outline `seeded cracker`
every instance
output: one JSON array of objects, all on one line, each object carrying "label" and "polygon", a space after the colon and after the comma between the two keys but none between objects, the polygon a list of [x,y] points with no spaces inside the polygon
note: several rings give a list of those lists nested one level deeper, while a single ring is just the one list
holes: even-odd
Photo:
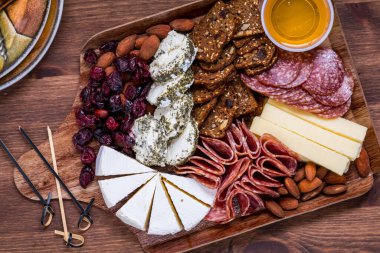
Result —
[{"label": "seeded cracker", "polygon": [[215,98],[210,101],[204,104],[200,105],[198,105],[193,108],[192,115],[197,123],[199,128],[200,127],[201,127],[203,123],[206,119],[208,115],[209,115],[211,111],[215,106],[218,100],[219,99]]},{"label": "seeded cracker", "polygon": [[254,37],[247,43],[243,46],[237,50],[237,54],[240,55],[244,55],[244,54],[252,52],[253,50],[258,48],[260,45],[267,44],[272,44],[269,39],[265,36],[260,36],[258,37]]},{"label": "seeded cracker", "polygon": [[221,55],[216,62],[212,63],[202,62],[199,63],[202,69],[206,70],[204,71],[214,72],[218,71],[224,68],[232,63],[235,59],[237,55],[235,46],[231,45],[225,47]]},{"label": "seeded cracker", "polygon": [[233,44],[234,44],[236,48],[240,48],[250,41],[252,41],[250,40],[254,37],[252,36],[248,36],[250,37],[247,37],[239,39],[235,39],[233,40]]},{"label": "seeded cracker", "polygon": [[207,62],[213,62],[217,60],[220,56],[222,52],[223,47],[231,40],[236,31],[237,25],[237,21],[234,15],[232,15],[229,9],[227,4],[223,3],[222,1],[218,1],[214,6],[202,19],[199,24],[195,25],[194,29],[190,36],[195,45],[198,49],[196,59]]},{"label": "seeded cracker", "polygon": [[243,84],[239,77],[236,77],[229,85],[228,87],[231,87],[230,91],[227,91],[227,93],[232,92],[231,96],[233,97],[234,102],[234,106],[238,107],[234,116],[236,118],[240,116],[248,114],[254,112],[258,106],[258,105],[255,98],[253,93],[248,87]]},{"label": "seeded cracker", "polygon": [[225,92],[226,85],[222,85],[213,90],[208,90],[207,88],[201,87],[192,86],[192,87],[190,90],[192,94],[194,103],[197,104],[202,104],[211,100],[214,98],[219,96]]},{"label": "seeded cracker", "polygon": [[225,83],[230,80],[230,79],[234,74],[235,76],[235,69],[233,65],[233,63],[225,68],[217,72],[206,72],[202,69],[198,69],[194,76],[195,79],[194,84],[197,85],[202,85],[206,87],[208,89],[212,90],[219,86],[220,85]]},{"label": "seeded cracker", "polygon": [[232,13],[239,17],[240,21],[238,25],[237,31],[234,36],[234,39],[243,38],[249,36],[260,34],[264,33],[261,23],[259,10],[258,9],[258,1],[254,0],[231,0],[229,4]]},{"label": "seeded cracker", "polygon": [[235,67],[238,69],[254,67],[260,65],[266,66],[269,65],[275,53],[275,46],[271,43],[269,43],[264,45],[258,46],[260,47],[256,49],[251,52],[237,58],[235,62]]},{"label": "seeded cracker", "polygon": [[275,54],[272,59],[270,63],[266,66],[260,65],[250,68],[245,68],[244,71],[245,71],[247,75],[252,76],[259,74],[263,72],[273,66],[276,61],[277,61],[278,57],[278,51],[276,50]]}]

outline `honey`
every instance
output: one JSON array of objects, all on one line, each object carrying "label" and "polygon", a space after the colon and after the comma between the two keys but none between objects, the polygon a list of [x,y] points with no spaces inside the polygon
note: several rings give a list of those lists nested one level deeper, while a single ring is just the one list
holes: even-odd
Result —
[{"label": "honey", "polygon": [[305,48],[314,44],[321,39],[328,29],[331,19],[329,6],[327,0],[268,0],[265,6],[264,13],[264,20],[268,33],[275,41],[288,47],[297,48]]}]

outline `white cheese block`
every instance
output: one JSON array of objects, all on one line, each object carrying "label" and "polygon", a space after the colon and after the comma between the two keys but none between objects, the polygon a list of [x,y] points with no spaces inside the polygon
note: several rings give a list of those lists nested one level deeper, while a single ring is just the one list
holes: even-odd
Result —
[{"label": "white cheese block", "polygon": [[342,136],[326,130],[318,126],[299,118],[294,115],[280,109],[270,104],[266,104],[261,115],[261,118],[265,119],[288,130],[293,132],[336,152],[348,157],[352,161],[356,159],[359,155],[362,145],[362,144],[351,140],[346,138]]},{"label": "white cheese block", "polygon": [[138,229],[145,231],[147,228],[150,213],[154,194],[157,181],[159,180],[159,176],[157,173],[156,176],[153,178],[145,185],[140,189],[116,212],[116,216],[125,223]]},{"label": "white cheese block", "polygon": [[173,204],[180,219],[184,227],[184,229],[188,231],[195,227],[206,216],[210,209],[211,208],[196,200],[192,197],[173,186],[169,183],[165,182],[165,186],[169,194]]},{"label": "white cheese block", "polygon": [[96,171],[95,169],[96,176],[102,176],[123,175],[136,174],[140,173],[153,172],[155,171],[146,166],[140,163],[134,159],[127,156],[109,147],[105,146],[101,146],[98,153],[96,161]]},{"label": "white cheese block", "polygon": [[287,146],[292,150],[297,153],[309,160],[314,162],[340,175],[341,175],[348,170],[350,164],[350,160],[346,157],[322,146],[303,137],[285,129],[280,126],[275,124],[260,117],[255,117],[252,123],[250,130],[254,133],[260,136],[266,133],[271,134],[280,140],[283,144]]},{"label": "white cheese block", "polygon": [[172,206],[170,198],[164,188],[161,179],[157,181],[156,186],[151,214],[149,225],[148,234],[157,235],[161,235],[174,234],[181,231],[182,227],[173,206]]},{"label": "white cheese block", "polygon": [[128,196],[137,189],[143,185],[154,176],[157,174],[150,171],[150,173],[145,173],[132,175],[109,179],[101,180],[98,181],[99,186],[102,193],[103,198],[107,207],[109,208],[114,206],[120,201],[124,198]]},{"label": "white cheese block", "polygon": [[214,201],[216,193],[216,191],[217,190],[208,188],[199,183],[195,180],[191,178],[163,173],[161,173],[162,177],[164,178],[177,187],[204,203],[210,206],[213,206]]},{"label": "white cheese block", "polygon": [[327,119],[322,118],[315,115],[311,113],[292,108],[283,104],[272,99],[268,99],[268,103],[294,115],[299,118],[300,118],[320,127],[337,134],[350,139],[357,142],[361,143],[364,141],[367,129],[367,127],[361,125],[343,118]]}]

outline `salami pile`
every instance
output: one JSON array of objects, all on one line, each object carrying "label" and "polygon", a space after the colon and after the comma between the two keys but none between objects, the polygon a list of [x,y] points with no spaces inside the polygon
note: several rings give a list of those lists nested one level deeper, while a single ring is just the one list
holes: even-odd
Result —
[{"label": "salami pile", "polygon": [[334,118],[342,116],[349,110],[354,86],[354,82],[350,75],[345,71],[341,60],[337,54],[331,49],[327,48],[322,48],[306,53],[292,53],[284,51],[280,51],[278,60],[271,69],[254,77],[250,77],[241,73],[241,78],[246,85],[253,90],[271,98],[302,110],[310,112],[324,118]]},{"label": "salami pile", "polygon": [[245,216],[264,209],[263,197],[278,197],[277,188],[282,186],[280,179],[284,177],[288,177],[294,174],[298,164],[296,155],[273,136],[265,134],[258,139],[253,133],[252,134],[243,122],[238,122],[232,125],[224,140],[202,137],[197,149],[196,155],[190,158],[187,164],[178,167],[176,172],[179,174],[186,174],[194,178],[208,187],[218,189],[214,205],[206,218],[208,220],[223,223],[229,222],[239,216]]}]

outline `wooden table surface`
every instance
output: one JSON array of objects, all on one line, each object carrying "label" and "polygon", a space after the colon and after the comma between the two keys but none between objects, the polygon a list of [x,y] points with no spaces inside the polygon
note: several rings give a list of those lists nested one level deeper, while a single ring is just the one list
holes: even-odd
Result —
[{"label": "wooden table surface", "polygon": [[[47,124],[55,131],[71,108],[78,87],[79,53],[82,46],[90,36],[102,30],[179,5],[190,2],[192,0],[169,0],[165,1],[153,0],[119,1],[103,0],[66,0],[62,22],[55,40],[43,61],[22,81],[7,90],[0,92],[0,135],[17,157],[30,149],[17,131],[17,126],[21,125],[28,129],[32,137],[38,144],[47,139],[45,130]],[[281,222],[226,240],[218,242],[197,250],[196,252],[300,252],[380,252],[380,179],[376,178],[374,188],[363,197],[296,218]],[[0,252],[50,252],[69,251],[63,244],[62,238],[54,236],[53,229],[61,229],[61,222],[59,216],[54,219],[52,225],[44,231],[38,222],[41,210],[40,204],[26,199],[19,194],[13,182],[13,167],[3,152],[0,152]],[[380,135],[380,52],[378,45],[380,38],[380,1],[363,2],[355,0],[335,1],[352,56],[365,92],[372,117]],[[85,235],[86,245],[74,252],[140,252],[141,249],[136,239],[118,219],[98,209],[94,209],[92,213],[96,223]],[[70,230],[75,230],[77,211],[70,201],[66,201],[65,205]],[[53,201],[53,209],[58,210],[58,201]]]}]

